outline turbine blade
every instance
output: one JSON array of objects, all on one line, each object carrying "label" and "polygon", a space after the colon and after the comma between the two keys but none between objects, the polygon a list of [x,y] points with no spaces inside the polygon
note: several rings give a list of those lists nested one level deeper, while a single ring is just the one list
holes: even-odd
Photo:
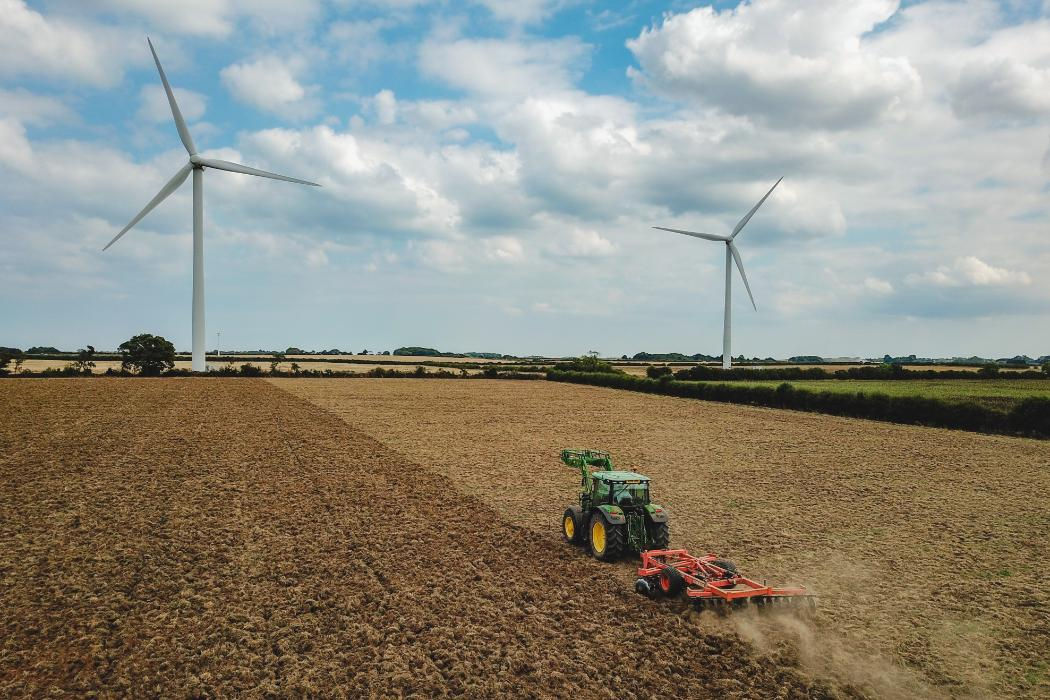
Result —
[{"label": "turbine blade", "polygon": [[178,106],[169,83],[150,39],[146,38],[160,75],[180,138],[186,149],[191,156],[197,153],[196,149],[184,119]]},{"label": "turbine blade", "polygon": [[743,280],[750,299],[755,310],[757,311],[757,306],[755,303],[743,266],[741,257],[736,247],[731,241],[727,241],[727,244]]},{"label": "turbine blade", "polygon": [[729,240],[727,237],[704,233],[694,232],[658,226],[652,228],[682,234],[707,240],[724,242]]},{"label": "turbine blade", "polygon": [[736,226],[729,237],[729,240],[733,240],[749,221],[759,208],[766,200],[777,186],[782,181],[783,177],[781,177],[762,198]]},{"label": "turbine blade", "polygon": [[215,159],[198,158],[196,162],[201,165],[211,168],[233,172],[258,176],[312,186],[321,187],[316,183],[269,172],[227,161]]},{"label": "turbine blade", "polygon": [[191,165],[187,163],[165,184],[153,199],[103,248],[103,252],[111,246],[136,224],[172,193],[184,182],[192,169]]}]

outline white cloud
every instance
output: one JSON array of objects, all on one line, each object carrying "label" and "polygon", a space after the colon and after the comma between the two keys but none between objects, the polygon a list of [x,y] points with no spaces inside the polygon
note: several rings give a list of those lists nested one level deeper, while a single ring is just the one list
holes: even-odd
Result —
[{"label": "white cloud", "polygon": [[396,121],[398,112],[398,102],[393,92],[387,89],[383,89],[372,98],[372,105],[379,123],[384,125],[388,125],[392,124]]},{"label": "white cloud", "polygon": [[502,262],[513,262],[520,261],[524,256],[524,248],[519,240],[513,237],[505,236],[500,236],[484,239],[482,242],[485,257],[490,260]]},{"label": "white cloud", "polygon": [[26,136],[25,130],[21,123],[13,118],[0,118],[0,162],[11,168],[24,171],[31,168],[33,159],[32,148]]},{"label": "white cloud", "polygon": [[[144,85],[139,94],[140,104],[138,112],[138,118],[156,123],[172,121],[172,114],[163,86],[159,85]],[[172,88],[181,113],[188,122],[199,120],[204,114],[206,107],[206,97],[200,93],[182,88]]]},{"label": "white cloud", "polygon": [[986,116],[999,117],[1033,117],[1050,115],[1050,68],[1038,68],[1011,60],[1010,59],[977,60],[964,66],[957,81],[950,88],[952,107],[956,114],[962,117]]},{"label": "white cloud", "polygon": [[951,266],[939,266],[935,269],[919,274],[913,274],[908,277],[909,283],[916,285],[930,285],[939,287],[990,286],[1022,286],[1031,284],[1031,278],[1027,272],[1012,270],[991,266],[975,256],[958,257]]},{"label": "white cloud", "polygon": [[569,87],[586,58],[587,47],[576,39],[535,40],[488,39],[457,39],[452,41],[428,40],[420,49],[419,59],[420,69],[425,75],[437,78],[455,87],[471,92],[487,95],[506,96],[531,94]]},{"label": "white cloud", "polygon": [[283,0],[180,0],[176,2],[159,2],[155,0],[93,0],[90,4],[77,0],[52,0],[72,12],[89,12],[108,13],[144,19],[151,25],[172,33],[217,38],[225,37],[232,33],[241,19],[250,22],[253,28],[264,33],[288,33],[306,28],[320,17],[321,3],[317,0],[297,0],[290,2]]},{"label": "white cloud", "polygon": [[564,240],[559,240],[551,249],[553,253],[583,258],[590,257],[606,257],[616,253],[617,247],[611,241],[601,236],[597,231],[577,227],[573,227],[567,233]]},{"label": "white cloud", "polygon": [[879,295],[891,294],[894,290],[893,286],[889,281],[870,276],[865,278],[863,285],[866,291]]},{"label": "white cloud", "polygon": [[477,0],[478,3],[488,9],[497,19],[518,24],[532,24],[540,21],[567,4],[566,0]]},{"label": "white cloud", "polygon": [[91,85],[106,87],[119,83],[123,76],[121,52],[126,48],[113,30],[101,27],[83,27],[65,19],[48,18],[29,8],[23,0],[0,0],[0,37],[3,41],[3,49],[0,53],[0,76],[38,76],[69,81],[82,81]]},{"label": "white cloud", "polygon": [[304,66],[300,59],[283,60],[275,56],[265,56],[253,61],[234,64],[226,67],[220,73],[223,83],[238,100],[266,111],[290,118],[302,118],[316,113],[320,106],[315,97],[317,88],[299,83],[298,75]]},{"label": "white cloud", "polygon": [[22,88],[10,90],[0,88],[0,117],[4,116],[13,118],[22,124],[41,125],[50,125],[58,123],[75,121],[77,117],[73,111],[62,101],[56,98],[34,93]]},{"label": "white cloud", "polygon": [[634,78],[658,92],[678,100],[691,100],[736,114],[787,126],[844,128],[902,115],[902,111],[921,96],[921,78],[905,56],[879,54],[866,42],[864,35],[893,15],[899,6],[897,0],[754,0],[720,12],[708,6],[665,18],[662,24],[643,31],[639,37],[627,43],[642,68],[629,71]]}]

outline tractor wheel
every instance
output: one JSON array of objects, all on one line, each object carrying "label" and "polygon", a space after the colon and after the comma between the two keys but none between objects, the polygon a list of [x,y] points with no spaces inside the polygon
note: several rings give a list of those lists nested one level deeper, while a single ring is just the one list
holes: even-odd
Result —
[{"label": "tractor wheel", "polygon": [[660,570],[658,578],[658,587],[661,593],[666,596],[671,597],[678,595],[685,587],[685,582],[680,572],[674,568],[669,566]]},{"label": "tractor wheel", "polygon": [[649,546],[648,549],[668,549],[670,541],[670,529],[668,523],[664,522],[662,523],[650,523],[648,529]]},{"label": "tractor wheel", "polygon": [[583,522],[582,510],[578,507],[570,507],[564,512],[562,523],[562,530],[565,541],[571,544],[576,545],[582,544],[585,539],[585,525]]},{"label": "tractor wheel", "polygon": [[710,562],[713,565],[725,570],[728,575],[735,576],[739,573],[736,565],[732,561],[723,559],[715,559]]},{"label": "tractor wheel", "polygon": [[609,525],[598,510],[591,517],[589,527],[589,537],[591,553],[597,559],[608,562],[618,559],[622,554],[625,542],[624,529],[622,525]]}]

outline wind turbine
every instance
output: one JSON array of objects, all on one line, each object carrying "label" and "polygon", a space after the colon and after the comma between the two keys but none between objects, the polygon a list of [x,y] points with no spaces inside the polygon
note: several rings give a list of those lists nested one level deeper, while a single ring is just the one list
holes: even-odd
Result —
[{"label": "wind turbine", "polygon": [[733,241],[781,181],[782,176],[759,201],[738,223],[729,236],[723,236],[705,233],[694,232],[657,226],[653,228],[677,233],[698,238],[725,243],[726,247],[724,326],[722,364],[723,369],[730,369],[731,362],[731,262],[735,262],[744,283],[753,307],[757,310],[742,263],[742,259]]},{"label": "wind turbine", "polygon": [[316,183],[277,174],[222,160],[206,158],[199,155],[152,43],[147,36],[148,43],[165,90],[179,136],[189,155],[188,161],[161,189],[156,195],[103,249],[104,252],[165,199],[180,187],[192,170],[193,176],[193,249],[192,298],[192,371],[204,372],[206,368],[205,355],[204,273],[203,266],[203,168],[210,168],[303,184],[313,186],[321,186]]}]

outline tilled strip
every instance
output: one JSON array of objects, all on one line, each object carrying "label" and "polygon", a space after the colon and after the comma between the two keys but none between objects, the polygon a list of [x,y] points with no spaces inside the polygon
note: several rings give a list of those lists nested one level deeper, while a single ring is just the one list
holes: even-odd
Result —
[{"label": "tilled strip", "polygon": [[[333,416],[260,381],[192,380],[60,380],[2,383],[0,400],[10,413],[0,444],[18,443],[15,460],[0,454],[0,596],[3,607],[0,692],[39,696],[53,690],[115,694],[300,694],[397,696],[416,695],[647,697],[658,694],[698,697],[818,697],[857,693],[808,679],[787,661],[755,656],[736,637],[703,632],[687,618],[639,598],[569,548],[551,548],[548,539],[504,521],[495,510]],[[38,434],[34,441],[11,436],[17,430]]]}]

